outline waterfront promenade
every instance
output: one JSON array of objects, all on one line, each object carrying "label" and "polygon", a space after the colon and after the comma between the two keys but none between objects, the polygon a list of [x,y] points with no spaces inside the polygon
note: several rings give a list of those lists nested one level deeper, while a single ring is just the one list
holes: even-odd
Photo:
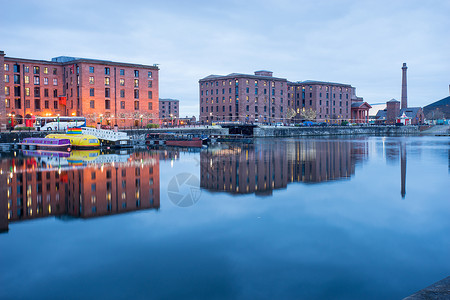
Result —
[{"label": "waterfront promenade", "polygon": [[[325,136],[348,135],[413,135],[421,133],[417,126],[340,126],[312,127],[301,127],[281,126],[277,127],[271,126],[257,126],[253,128],[253,133],[248,136],[259,137],[287,137],[310,136]],[[120,130],[137,139],[144,138],[145,134],[158,132],[161,133],[172,133],[181,134],[226,135],[230,134],[230,128],[223,128],[220,126],[202,126],[198,127],[175,127],[171,128],[143,129],[132,129]],[[0,132],[0,143],[14,143],[26,137],[43,137],[50,133],[39,131],[15,131],[11,132]],[[235,125],[233,129],[245,128],[245,125]]]}]

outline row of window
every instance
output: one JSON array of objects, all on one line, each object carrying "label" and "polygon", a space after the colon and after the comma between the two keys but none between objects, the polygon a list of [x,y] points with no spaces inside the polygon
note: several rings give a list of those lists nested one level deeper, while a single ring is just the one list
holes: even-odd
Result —
[{"label": "row of window", "polygon": [[[106,75],[110,75],[110,67],[104,67],[104,74]],[[121,76],[125,76],[125,69],[119,69],[119,75]],[[95,67],[93,66],[89,66],[89,73],[94,73],[95,71]],[[139,77],[139,70],[134,70],[133,73],[134,73],[134,77]],[[148,71],[147,76],[147,78],[152,78],[152,71]]]},{"label": "row of window", "polygon": [[[220,103],[219,102],[219,97],[216,97],[215,103]],[[275,103],[275,98],[271,98],[272,105],[273,104]],[[257,96],[254,100],[256,104],[257,103],[259,99]],[[264,103],[268,102],[267,101],[267,97],[264,97],[263,100]],[[215,98],[211,97],[211,104],[213,104],[214,103],[214,99]],[[246,102],[249,102],[249,96],[246,96]],[[225,103],[225,97],[222,97],[222,103]],[[239,101],[239,97],[236,97],[235,101],[238,103]],[[230,104],[232,102],[232,98],[230,97],[229,96],[229,100]],[[283,104],[283,98],[280,98],[280,103]],[[206,104],[208,104],[209,100],[209,98],[206,98]],[[203,103],[203,98],[201,98],[201,103]],[[290,105],[290,101],[288,99],[288,105]]]},{"label": "row of window", "polygon": [[[21,65],[15,64],[13,66],[13,72],[16,73],[20,73],[20,66]],[[33,66],[33,74],[40,74],[40,69],[42,69],[38,66]],[[43,74],[49,74],[49,69],[48,67],[44,67],[43,70]],[[30,67],[28,66],[24,66],[24,71],[25,73],[29,73],[30,69]],[[4,69],[5,71],[9,71],[9,64],[5,63],[4,65]],[[55,75],[57,75],[57,68],[53,68],[52,70],[52,74]]]},{"label": "row of window", "polygon": [[[219,81],[214,81],[216,82],[205,82],[205,86],[207,87],[208,87],[208,85],[212,87],[215,85],[215,86],[219,86]],[[274,87],[275,87],[275,81],[269,81],[271,86]],[[235,79],[237,80],[234,80],[235,84],[235,86],[238,86],[239,84],[239,80]],[[254,85],[257,86],[258,86],[258,80],[254,80]],[[226,80],[223,80],[222,82],[222,86],[225,86],[226,84]],[[263,81],[262,81],[264,86],[267,86],[267,81],[265,80]],[[233,80],[228,80],[230,86],[231,85],[232,85]],[[246,83],[246,85],[249,85],[250,82],[247,78]],[[201,87],[203,87],[204,85],[203,81],[201,84]],[[284,84],[283,82],[282,82],[281,83],[282,88]]]},{"label": "row of window", "polygon": [[[205,109],[206,113],[210,112],[214,112],[214,108],[212,105],[210,111],[208,106],[206,106]],[[256,106],[255,105],[254,110],[257,114],[258,110],[258,106]],[[246,107],[246,111],[249,112],[250,108],[248,104]],[[272,113],[275,113],[275,107],[271,107]],[[224,112],[226,111],[225,106],[222,106],[222,112]],[[232,111],[232,107],[230,104],[228,111],[230,112]],[[219,112],[219,106],[216,106],[216,112]],[[264,112],[267,112],[267,106],[264,106]],[[282,113],[283,111],[283,107],[280,107],[280,112]],[[203,106],[201,109],[202,114],[204,111]]]},{"label": "row of window", "polygon": [[[111,85],[110,84],[110,77],[105,77],[104,80],[104,84],[107,86]],[[94,84],[95,82],[95,78],[94,76],[90,76],[89,78],[89,82],[90,84]],[[125,79],[119,79],[119,85],[121,86],[125,86]],[[134,79],[134,87],[139,87],[139,79]],[[148,85],[147,83],[148,88],[152,88],[152,81],[148,81]]]},{"label": "row of window", "polygon": [[[349,88],[346,88],[333,86],[332,89],[333,90],[339,90],[341,92],[346,91],[344,92],[348,92]],[[294,86],[290,86],[292,87],[288,87],[288,90],[294,91]],[[302,91],[305,91],[307,87],[303,86],[301,87]],[[312,91],[313,91],[313,86],[309,86],[309,90]],[[325,86],[325,90],[328,91],[329,91],[329,86]],[[322,90],[323,86],[321,85],[319,85],[319,90]],[[299,91],[300,89],[300,85],[299,87],[298,85],[296,90]]]},{"label": "row of window", "polygon": [[[111,100],[105,99],[104,105],[105,109],[111,109]],[[134,110],[139,110],[140,108],[140,102],[136,100],[134,102]],[[94,109],[96,108],[96,104],[95,106],[96,101],[94,100],[90,100],[90,108]],[[125,109],[125,101],[120,101],[120,109]],[[153,110],[153,107],[152,102],[148,102],[148,110]]]},{"label": "row of window", "polygon": [[[34,109],[36,110],[40,110],[41,108],[41,100],[39,99],[34,99]],[[14,106],[15,109],[20,109],[22,108],[21,101],[20,99],[15,99]],[[11,108],[11,104],[10,99],[5,99],[5,104],[6,108]],[[44,107],[45,109],[49,109],[50,104],[50,100],[45,100],[44,103]],[[31,101],[29,100],[25,100],[25,108],[31,108]],[[53,109],[59,109],[59,102],[57,101],[53,101]]]},{"label": "row of window", "polygon": [[[106,98],[110,98],[111,96],[110,88],[105,88],[105,96]],[[140,98],[140,94],[138,89],[135,89],[134,92],[134,99],[138,99]],[[120,90],[119,92],[120,98],[125,98],[125,90]],[[95,96],[95,90],[94,88],[90,88],[90,95],[91,97]],[[153,99],[153,93],[152,91],[148,91],[148,95],[147,93],[148,99]]]},{"label": "row of window", "polygon": [[[21,90],[20,86],[15,86],[14,89],[14,96],[19,97],[21,96]],[[33,95],[36,97],[40,97],[41,93],[41,89],[38,87],[36,87],[32,90],[34,91]],[[10,87],[5,87],[5,96],[10,96],[11,94],[11,92]],[[29,87],[25,88],[25,96],[29,96],[31,95],[30,91],[31,91]],[[47,89],[44,89],[44,97],[49,97],[49,89],[45,88]],[[53,97],[58,97],[58,91],[59,90],[55,89],[53,91]]]},{"label": "row of window", "polygon": [[[15,73],[19,73],[20,71],[20,65],[14,63],[13,68]],[[33,73],[36,74],[40,74],[40,69],[42,69],[38,66],[33,66]],[[104,70],[104,74],[106,75],[110,75],[110,68],[105,66]],[[49,74],[49,68],[47,67],[43,67],[43,74]],[[4,66],[4,70],[6,71],[10,71],[9,64],[5,63]],[[125,76],[125,69],[119,69],[119,73],[121,76]],[[95,68],[93,67],[95,66],[90,66],[89,69],[89,73],[94,73]],[[134,70],[134,77],[139,77],[139,70]],[[147,78],[152,78],[153,74],[152,75],[152,71],[148,71],[147,74]],[[24,72],[27,73],[29,72],[29,66],[24,66]],[[53,75],[57,75],[57,68],[53,68],[52,71]],[[74,70],[73,69],[73,65],[68,69],[70,70],[70,74],[73,74]],[[78,65],[76,71],[78,75],[79,73],[79,69]]]},{"label": "row of window", "polygon": [[[212,88],[209,92],[209,90],[201,91],[201,96],[203,96],[205,91],[205,95],[208,96],[208,94],[212,95],[214,94],[214,90]],[[258,95],[258,87],[255,87],[254,91],[255,95]],[[263,89],[263,94],[265,95],[269,94],[266,92],[268,92],[266,88]],[[272,88],[271,93],[274,97],[275,93],[275,89],[273,89]],[[246,92],[248,95],[250,91],[248,87],[246,88]],[[235,93],[236,95],[239,94],[238,88],[236,88]],[[232,93],[232,89],[230,88],[229,87],[228,93],[230,94]],[[219,89],[216,89],[216,95],[220,94],[219,93]],[[225,94],[225,90],[223,87],[222,92],[222,94]],[[280,95],[283,95],[283,90],[280,90]]]},{"label": "row of window", "polygon": [[[13,83],[16,84],[21,84],[20,77],[20,75],[14,75],[13,79]],[[34,75],[33,80],[34,85],[40,85],[40,78],[39,76],[35,76]],[[10,75],[6,75],[8,74],[4,75],[4,81],[5,83],[9,83],[10,81]],[[29,84],[30,82],[30,76],[24,76],[24,82],[25,84]],[[43,79],[43,83],[44,85],[48,85],[49,83],[49,78],[45,77]],[[53,85],[56,86],[58,85],[58,80],[57,78],[53,78]]]}]

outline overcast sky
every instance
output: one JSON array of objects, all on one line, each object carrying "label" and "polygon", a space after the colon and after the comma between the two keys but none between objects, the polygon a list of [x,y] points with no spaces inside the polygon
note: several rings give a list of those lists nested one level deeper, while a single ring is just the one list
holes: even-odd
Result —
[{"label": "overcast sky", "polygon": [[2,12],[0,20],[0,50],[5,50],[6,56],[49,60],[54,57],[63,55],[152,65],[157,62],[160,66],[160,98],[178,98],[181,102],[180,116],[198,115],[198,80],[211,74],[227,74],[235,72],[251,74],[258,69],[272,70],[275,76],[297,81],[310,79],[346,83],[356,87],[357,94],[371,104],[401,97],[401,66],[404,61],[408,66],[408,106],[424,106],[449,95],[450,73],[450,1],[417,0],[341,1],[242,0],[214,1],[104,1],[90,0],[66,1],[60,0],[18,1],[2,1]]}]

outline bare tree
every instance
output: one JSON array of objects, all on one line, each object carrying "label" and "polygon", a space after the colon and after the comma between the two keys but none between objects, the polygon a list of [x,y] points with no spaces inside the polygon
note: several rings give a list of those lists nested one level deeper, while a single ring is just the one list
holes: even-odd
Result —
[{"label": "bare tree", "polygon": [[304,107],[300,112],[299,115],[304,119],[308,121],[315,121],[316,119],[317,114],[316,111],[311,108],[310,108],[306,110],[305,109]]},{"label": "bare tree", "polygon": [[291,108],[289,108],[286,113],[286,119],[288,119],[290,124],[291,121],[293,117],[294,118],[297,114],[295,110]]}]

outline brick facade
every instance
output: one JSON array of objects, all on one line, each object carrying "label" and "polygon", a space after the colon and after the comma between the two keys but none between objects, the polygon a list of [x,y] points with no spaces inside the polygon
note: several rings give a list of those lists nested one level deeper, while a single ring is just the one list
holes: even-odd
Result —
[{"label": "brick facade", "polygon": [[362,98],[356,97],[355,88],[350,85],[337,83],[316,81],[290,82],[283,78],[273,77],[271,71],[258,71],[253,75],[233,73],[225,76],[213,75],[204,78],[199,81],[200,95],[200,123],[207,124],[223,121],[227,122],[234,121],[248,123],[267,123],[271,124],[279,122],[287,123],[305,121],[304,111],[311,110],[317,115],[313,120],[318,122],[339,123],[345,120],[351,120],[351,104],[356,101],[361,102]]},{"label": "brick facade", "polygon": [[6,113],[5,100],[5,86],[4,77],[5,79],[4,72],[4,57],[5,55],[3,51],[0,51],[0,130],[4,129],[6,126],[7,121],[6,117],[7,111]]},{"label": "brick facade", "polygon": [[170,122],[176,124],[178,124],[179,118],[179,100],[175,99],[159,99],[159,117],[161,121],[162,124]]},{"label": "brick facade", "polygon": [[253,75],[241,74],[235,73],[224,76],[215,75],[211,75],[199,81],[200,95],[200,116],[199,121],[204,124],[210,124],[216,122],[249,122],[272,123],[285,121],[288,108],[287,89],[288,87],[287,80],[283,78],[272,77],[272,72],[266,71],[258,71]]},{"label": "brick facade", "polygon": [[14,124],[23,123],[23,117],[28,118],[35,116],[86,116],[88,125],[93,125],[100,122],[103,124],[125,126],[146,124],[152,122],[157,122],[159,111],[158,107],[159,91],[159,70],[158,66],[152,66],[79,58],[65,57],[56,57],[50,61],[45,61],[5,57],[2,70],[6,76],[5,88],[2,89],[1,97],[5,97],[6,113],[15,116],[11,118]]},{"label": "brick facade", "polygon": [[303,120],[301,113],[302,110],[311,110],[315,111],[316,115],[315,121],[319,122],[336,123],[336,124],[340,123],[344,120],[351,120],[351,109],[352,97],[355,102],[357,97],[352,95],[354,95],[355,88],[350,85],[336,83],[316,81],[305,81],[301,82],[290,82],[289,84],[288,97],[294,100],[295,108],[297,114],[294,119],[297,122]]}]

